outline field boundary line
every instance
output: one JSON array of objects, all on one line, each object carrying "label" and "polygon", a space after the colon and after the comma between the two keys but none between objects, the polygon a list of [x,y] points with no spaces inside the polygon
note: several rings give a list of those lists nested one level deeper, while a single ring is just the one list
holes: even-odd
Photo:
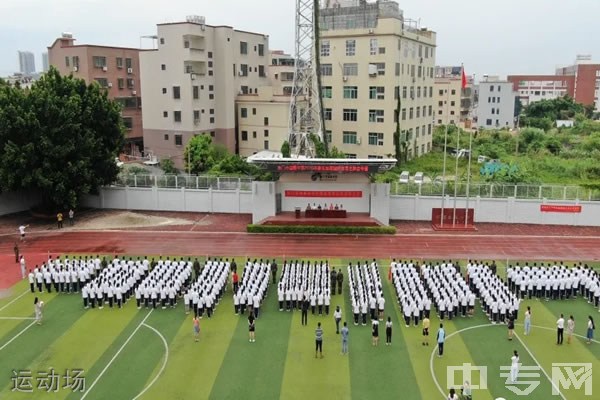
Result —
[{"label": "field boundary line", "polygon": [[549,380],[552,386],[558,393],[562,398],[563,400],[567,400],[565,396],[556,385],[549,375],[547,373],[540,363],[535,357],[529,348],[523,341],[520,337],[515,331],[514,335],[529,354],[540,369],[544,374],[548,380]]},{"label": "field boundary line", "polygon": [[0,320],[33,320],[36,318],[32,317],[0,317]]},{"label": "field boundary line", "polygon": [[26,331],[36,323],[36,321],[33,321],[26,327],[22,330],[6,343],[1,347],[0,346],[0,351],[1,351],[5,348],[22,334]]},{"label": "field boundary line", "polygon": [[144,324],[145,322],[155,309],[151,309],[148,313],[140,323],[114,355],[104,368],[96,378],[85,392],[81,398],[81,400],[84,400],[91,391],[96,384],[101,378],[125,347],[134,336],[137,332]]},{"label": "field boundary line", "polygon": [[167,342],[163,335],[159,331],[153,327],[149,325],[144,323],[143,326],[147,327],[153,331],[159,336],[163,343],[165,350],[165,355],[163,363],[160,369],[156,375],[148,385],[137,395],[132,400],[137,400],[141,396],[147,391],[149,390],[162,374],[166,367],[169,356],[169,351]]},{"label": "field boundary line", "polygon": [[19,299],[24,296],[31,291],[29,290],[25,290],[24,292],[19,295],[19,296],[12,300],[11,301],[0,308],[0,312],[2,311]]},{"label": "field boundary line", "polygon": [[[531,327],[537,328],[550,331],[555,331],[555,329],[549,327],[537,325],[531,325]],[[587,339],[587,337],[586,336],[574,333],[572,335],[583,339]],[[591,339],[592,342],[600,344],[600,341],[599,341],[595,339]],[[520,323],[518,323],[514,325],[520,326],[524,326],[524,324]]]}]

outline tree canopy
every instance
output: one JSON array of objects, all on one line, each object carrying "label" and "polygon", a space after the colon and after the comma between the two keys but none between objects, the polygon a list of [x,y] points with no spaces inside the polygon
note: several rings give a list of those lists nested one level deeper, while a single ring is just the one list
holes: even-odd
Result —
[{"label": "tree canopy", "polygon": [[43,208],[52,210],[78,206],[83,194],[96,192],[99,186],[113,183],[118,173],[115,159],[124,143],[123,126],[120,105],[108,99],[106,92],[95,83],[88,85],[82,80],[69,76],[61,76],[56,69],[52,68],[26,91],[16,86],[0,85],[0,185],[3,190],[29,189],[38,191],[42,194]]}]

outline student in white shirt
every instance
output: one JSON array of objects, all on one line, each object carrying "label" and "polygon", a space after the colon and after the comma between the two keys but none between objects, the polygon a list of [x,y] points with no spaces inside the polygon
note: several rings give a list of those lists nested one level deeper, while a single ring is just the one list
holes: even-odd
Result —
[{"label": "student in white shirt", "polygon": [[511,358],[511,364],[510,375],[511,383],[516,383],[518,378],[519,366],[520,366],[518,353],[515,349],[513,355]]},{"label": "student in white shirt", "polygon": [[342,317],[342,313],[340,307],[338,306],[336,306],[336,310],[334,312],[334,316],[336,327],[336,334],[339,334],[339,325]]}]

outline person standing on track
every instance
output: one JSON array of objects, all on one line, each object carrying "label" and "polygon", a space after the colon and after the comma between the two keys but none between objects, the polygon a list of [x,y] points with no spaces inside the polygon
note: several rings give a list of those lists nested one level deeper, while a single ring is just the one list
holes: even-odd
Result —
[{"label": "person standing on track", "polygon": [[23,255],[21,255],[19,260],[20,264],[22,279],[25,279],[26,275],[26,263],[25,259]]},{"label": "person standing on track", "polygon": [[28,225],[21,225],[18,227],[19,235],[20,233],[20,238],[21,242],[23,242],[25,241],[25,237],[26,233],[25,230],[30,226]]}]

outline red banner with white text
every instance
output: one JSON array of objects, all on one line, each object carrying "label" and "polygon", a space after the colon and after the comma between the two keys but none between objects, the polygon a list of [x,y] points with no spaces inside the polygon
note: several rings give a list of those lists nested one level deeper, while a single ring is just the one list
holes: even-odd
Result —
[{"label": "red banner with white text", "polygon": [[317,198],[362,198],[362,191],[319,191],[297,190],[285,190],[285,197],[294,197]]},{"label": "red banner with white text", "polygon": [[581,213],[582,207],[581,205],[566,205],[546,204],[542,204],[540,207],[540,211],[543,212],[547,212],[568,213]]}]

